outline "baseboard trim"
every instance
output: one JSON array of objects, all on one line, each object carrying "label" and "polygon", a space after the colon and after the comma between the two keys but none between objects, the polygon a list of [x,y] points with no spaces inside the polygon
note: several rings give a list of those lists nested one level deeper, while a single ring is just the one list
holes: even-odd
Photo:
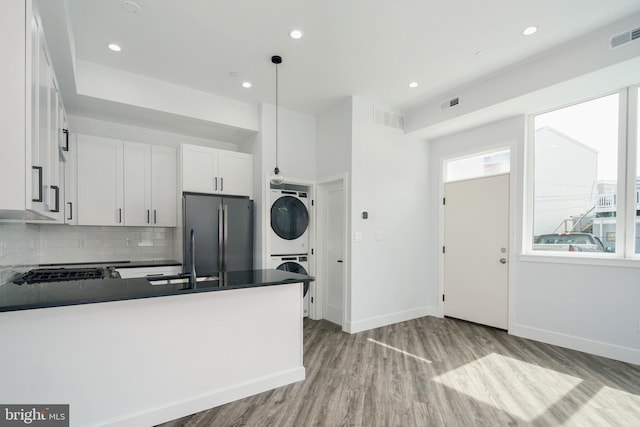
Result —
[{"label": "baseboard trim", "polygon": [[592,354],[633,364],[640,365],[640,350],[632,348],[584,338],[523,325],[516,324],[509,327],[509,333],[512,335],[542,342]]},{"label": "baseboard trim", "polygon": [[237,400],[300,381],[305,380],[305,367],[300,367],[267,376],[228,388],[214,391],[208,394],[145,412],[114,421],[109,421],[103,425],[107,426],[130,427],[148,425],[155,425],[173,420],[198,412],[219,406]]},{"label": "baseboard trim", "polygon": [[352,322],[346,322],[346,326],[343,330],[349,333],[355,333],[393,324],[426,316],[438,316],[439,312],[438,307],[428,306],[424,306],[413,309],[369,318]]}]

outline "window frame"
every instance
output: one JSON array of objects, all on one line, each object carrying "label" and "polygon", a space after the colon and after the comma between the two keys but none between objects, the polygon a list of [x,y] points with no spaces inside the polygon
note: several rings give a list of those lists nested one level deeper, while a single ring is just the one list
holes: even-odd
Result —
[{"label": "window frame", "polygon": [[[559,263],[640,267],[640,254],[635,254],[635,240],[636,220],[635,209],[637,165],[639,121],[638,117],[640,83],[581,100],[527,115],[527,120],[525,156],[523,180],[525,195],[523,199],[523,230],[520,260]],[[535,205],[534,197],[535,167],[535,118],[539,115],[584,103],[618,93],[618,140],[616,192],[617,196],[616,223],[616,249],[614,253],[547,251],[533,251],[533,221]]]}]

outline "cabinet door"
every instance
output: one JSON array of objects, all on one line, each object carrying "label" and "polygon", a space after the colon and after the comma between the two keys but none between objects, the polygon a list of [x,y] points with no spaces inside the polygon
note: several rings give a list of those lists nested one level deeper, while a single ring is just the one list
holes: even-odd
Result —
[{"label": "cabinet door", "polygon": [[78,206],[77,211],[79,225],[123,225],[123,145],[121,141],[86,135],[77,135],[77,190]]},{"label": "cabinet door", "polygon": [[153,220],[151,208],[151,145],[131,142],[127,141],[123,143],[124,157],[124,224],[128,226],[143,226],[152,224]]},{"label": "cabinet door", "polygon": [[67,161],[65,164],[65,224],[77,225],[77,210],[78,206],[77,201],[77,134],[68,134],[68,146],[65,144],[68,148],[66,155]]},{"label": "cabinet door", "polygon": [[219,151],[211,148],[198,146],[186,145],[182,145],[183,165],[182,163],[183,187],[183,191],[205,193],[215,193],[219,191],[220,186],[218,170],[218,165]]},{"label": "cabinet door", "polygon": [[51,64],[44,43],[44,39],[41,28],[39,30],[38,61],[37,83],[36,126],[36,133],[33,137],[32,155],[35,174],[32,181],[33,187],[33,207],[40,212],[47,212],[51,198],[50,195],[50,178],[53,174],[51,168],[51,164],[52,155],[50,147],[50,125],[49,121],[50,103]]},{"label": "cabinet door", "polygon": [[249,154],[236,152],[224,151],[220,151],[220,157],[219,166],[220,170],[221,190],[222,194],[245,196],[252,197],[253,177],[253,163],[252,165],[253,156]]},{"label": "cabinet door", "polygon": [[151,197],[153,210],[151,219],[154,226],[173,227],[177,226],[177,160],[176,149],[171,147],[152,146],[151,185],[152,196]]}]

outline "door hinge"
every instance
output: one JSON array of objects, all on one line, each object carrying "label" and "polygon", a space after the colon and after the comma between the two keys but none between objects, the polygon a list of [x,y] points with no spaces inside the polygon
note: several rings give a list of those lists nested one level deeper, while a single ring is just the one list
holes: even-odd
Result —
[{"label": "door hinge", "polygon": [[444,255],[445,251],[445,246],[443,246],[442,248],[442,252]]},{"label": "door hinge", "polygon": [[446,198],[443,197],[442,202],[443,205],[447,204],[446,203]]},{"label": "door hinge", "polygon": [[442,300],[444,303],[445,299],[445,294],[443,294],[442,296]]}]

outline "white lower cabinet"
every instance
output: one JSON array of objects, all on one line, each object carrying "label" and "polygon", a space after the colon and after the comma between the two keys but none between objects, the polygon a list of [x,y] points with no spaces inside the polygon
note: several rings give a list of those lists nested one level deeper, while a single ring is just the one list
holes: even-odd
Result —
[{"label": "white lower cabinet", "polygon": [[120,274],[121,278],[142,278],[151,277],[170,276],[177,275],[182,273],[182,266],[160,266],[158,267],[145,267],[117,268],[116,271]]},{"label": "white lower cabinet", "polygon": [[173,227],[177,226],[177,157],[175,148],[83,135],[77,135],[77,204],[76,211],[79,225],[154,226]]}]

